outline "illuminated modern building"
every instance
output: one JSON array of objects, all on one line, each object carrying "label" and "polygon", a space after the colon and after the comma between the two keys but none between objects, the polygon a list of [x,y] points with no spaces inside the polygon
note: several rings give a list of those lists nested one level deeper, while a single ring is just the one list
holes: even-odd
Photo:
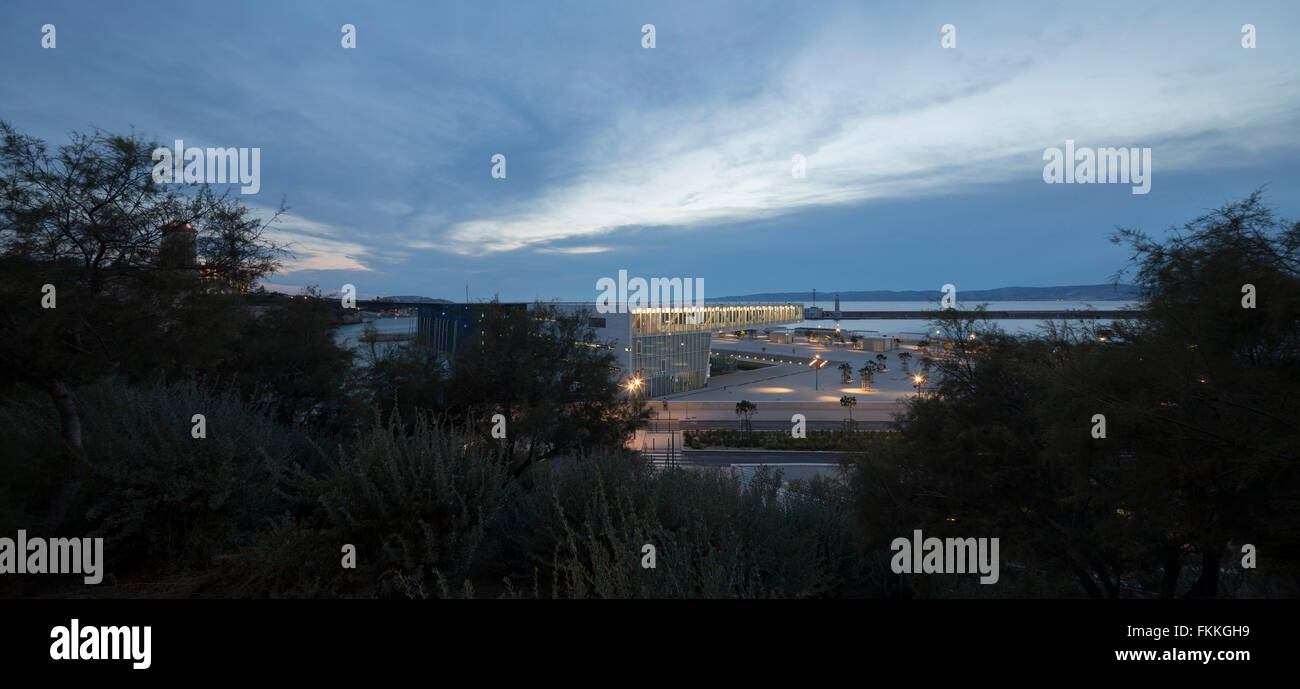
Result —
[{"label": "illuminated modern building", "polygon": [[[569,313],[586,312],[594,337],[590,344],[611,350],[616,360],[614,375],[636,395],[650,398],[700,388],[706,385],[709,375],[709,355],[713,334],[794,324],[802,321],[803,307],[797,304],[721,304],[709,306],[665,307],[629,307],[625,304],[615,306],[613,313],[599,313],[594,303],[552,303],[547,304]],[[417,340],[444,353],[478,346],[484,334],[480,324],[488,309],[533,310],[537,304],[511,303],[440,303],[418,305]]]},{"label": "illuminated modern building", "polygon": [[593,303],[565,303],[556,306],[569,311],[587,310],[597,342],[608,343],[616,355],[619,369],[616,374],[635,394],[651,398],[705,387],[709,376],[709,355],[713,334],[793,324],[802,320],[803,306],[796,304],[721,304],[705,306],[665,307],[631,307],[620,303],[613,313],[598,313]]}]

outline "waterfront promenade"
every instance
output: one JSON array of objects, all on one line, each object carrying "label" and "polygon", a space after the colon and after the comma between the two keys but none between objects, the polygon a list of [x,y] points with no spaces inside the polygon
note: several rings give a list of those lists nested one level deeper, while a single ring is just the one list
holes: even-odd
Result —
[{"label": "waterfront promenade", "polygon": [[[912,377],[904,372],[897,355],[905,350],[913,355],[912,370],[919,369],[915,347],[905,346],[884,353],[889,370],[875,375],[869,390],[862,391],[857,371],[868,361],[875,361],[877,352],[808,343],[772,344],[763,339],[739,340],[732,338],[714,338],[712,349],[715,354],[730,353],[742,359],[771,365],[758,369],[733,372],[712,377],[707,387],[646,401],[655,418],[736,423],[735,404],[744,399],[758,406],[753,419],[756,428],[789,427],[792,414],[803,413],[812,427],[826,426],[824,422],[838,423],[849,418],[850,411],[839,404],[842,396],[854,396],[858,403],[852,410],[852,418],[865,427],[881,427],[904,407],[903,401],[916,393]],[[842,384],[839,366],[843,362],[852,367],[852,383]],[[815,359],[829,360],[828,364],[816,372],[806,363]]]}]

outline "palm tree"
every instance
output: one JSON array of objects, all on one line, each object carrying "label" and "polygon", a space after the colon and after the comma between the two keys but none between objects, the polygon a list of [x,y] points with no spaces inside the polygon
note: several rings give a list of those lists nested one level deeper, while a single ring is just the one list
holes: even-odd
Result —
[{"label": "palm tree", "polygon": [[849,430],[852,430],[855,424],[852,414],[852,408],[857,405],[857,400],[855,396],[841,396],[840,405],[848,409],[849,413],[849,417],[848,426]]},{"label": "palm tree", "polygon": [[869,389],[870,384],[877,369],[878,365],[876,362],[868,361],[858,370],[858,372],[862,382],[862,388],[864,391]]},{"label": "palm tree", "polygon": [[742,424],[748,436],[752,434],[752,424],[751,417],[756,411],[756,405],[748,400],[742,400],[736,404],[735,411],[736,415],[742,417]]},{"label": "palm tree", "polygon": [[902,370],[905,375],[910,375],[909,363],[912,357],[911,353],[906,351],[898,353],[898,356]]},{"label": "palm tree", "polygon": [[878,362],[879,366],[878,370],[883,371],[888,371],[886,363],[887,359],[886,354],[877,354],[875,358]]},{"label": "palm tree", "polygon": [[842,383],[846,384],[851,382],[852,368],[850,364],[846,362],[840,364],[839,368],[842,378]]}]

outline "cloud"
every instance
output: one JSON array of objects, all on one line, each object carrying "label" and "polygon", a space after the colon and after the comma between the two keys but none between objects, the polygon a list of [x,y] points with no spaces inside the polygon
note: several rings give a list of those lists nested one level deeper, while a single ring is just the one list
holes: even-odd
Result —
[{"label": "cloud", "polygon": [[[929,46],[865,41],[861,32],[835,27],[807,42],[808,47],[746,97],[626,111],[590,137],[574,144],[575,175],[548,185],[528,199],[450,224],[443,238],[429,243],[464,255],[482,255],[581,240],[625,229],[666,226],[692,228],[783,215],[804,209],[912,196],[968,192],[981,184],[1041,184],[1042,150],[1073,138],[1082,146],[1151,146],[1154,150],[1156,189],[1162,172],[1232,165],[1263,150],[1297,146],[1299,92],[1279,64],[1204,48],[1203,39],[1161,40],[1139,16],[1125,26],[1108,21],[1104,31],[1022,31],[992,22],[1002,41],[978,43],[977,25],[968,22],[957,52],[940,49],[937,30]],[[807,159],[806,178],[793,178],[791,157],[798,153]],[[1290,88],[1259,89],[1270,80],[1291,84]],[[581,253],[544,248],[542,253]],[[1187,26],[1169,26],[1174,35]]]},{"label": "cloud", "polygon": [[598,246],[573,246],[571,247],[544,247],[535,249],[538,253],[551,254],[565,254],[576,255],[600,253],[611,251],[612,247]]},{"label": "cloud", "polygon": [[[271,225],[268,233],[274,241],[285,244],[292,254],[276,274],[283,275],[306,270],[323,270],[372,271],[370,267],[363,263],[372,253],[370,249],[359,241],[361,235],[358,231],[312,220],[286,212],[276,223]],[[268,217],[273,211],[260,208],[254,208]]]}]

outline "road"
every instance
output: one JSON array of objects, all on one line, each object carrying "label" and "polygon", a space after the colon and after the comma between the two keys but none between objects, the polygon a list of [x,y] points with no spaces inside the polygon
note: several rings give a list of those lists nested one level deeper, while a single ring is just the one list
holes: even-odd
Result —
[{"label": "road", "polygon": [[[739,430],[743,428],[741,419],[698,419],[693,417],[685,421],[663,419],[650,419],[647,429],[653,431],[665,431],[677,429],[686,430]],[[792,424],[788,419],[780,420],[764,420],[754,419],[752,425],[754,430],[773,430],[790,431]],[[841,430],[844,426],[844,420],[819,420],[810,418],[804,423],[807,430]],[[889,430],[889,420],[857,420],[856,429],[861,431],[870,430]]]},{"label": "road", "polygon": [[796,451],[778,450],[687,450],[682,453],[682,462],[702,466],[728,466],[734,464],[836,464],[853,453],[847,452]]}]

